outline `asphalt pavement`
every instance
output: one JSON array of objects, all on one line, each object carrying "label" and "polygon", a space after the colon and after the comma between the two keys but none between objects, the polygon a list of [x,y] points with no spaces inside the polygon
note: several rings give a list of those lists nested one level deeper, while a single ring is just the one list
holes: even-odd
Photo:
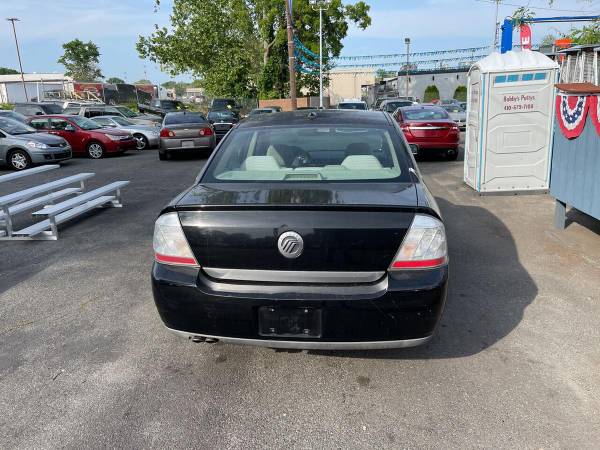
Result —
[{"label": "asphalt pavement", "polygon": [[[153,222],[164,204],[192,182],[205,160],[189,158],[160,162],[154,150],[101,160],[75,159],[60,169],[39,175],[35,183],[85,171],[95,172],[90,188],[120,179],[132,182],[123,192],[124,208],[97,211],[62,228],[57,242],[0,242],[0,448],[244,448],[578,448],[598,448],[600,440],[600,224],[578,212],[570,212],[570,224],[564,232],[552,228],[553,200],[547,195],[479,196],[462,183],[462,161],[450,162],[440,158],[420,162],[420,167],[445,216],[451,262],[451,278],[447,307],[436,337],[425,347],[373,352],[296,352],[224,345],[192,344],[165,331],[153,303],[149,279]],[[33,179],[22,179],[10,186],[0,185],[0,195],[34,183]]]}]

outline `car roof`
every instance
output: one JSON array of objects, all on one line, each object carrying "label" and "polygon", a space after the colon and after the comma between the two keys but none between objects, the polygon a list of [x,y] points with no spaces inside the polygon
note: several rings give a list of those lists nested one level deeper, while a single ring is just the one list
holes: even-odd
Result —
[{"label": "car roof", "polygon": [[166,116],[181,115],[189,115],[187,114],[195,115],[199,115],[203,116],[205,115],[200,112],[194,111],[172,111],[166,113]]},{"label": "car roof", "polygon": [[42,118],[56,118],[67,119],[65,120],[71,119],[71,120],[76,117],[82,117],[77,115],[61,114],[46,114],[44,115],[38,115],[32,116],[28,119],[33,120]]},{"label": "car roof", "polygon": [[283,112],[276,114],[261,115],[255,119],[246,120],[240,123],[239,128],[246,128],[270,126],[293,125],[324,124],[365,125],[376,125],[389,126],[393,124],[386,113],[380,112],[352,110],[305,110],[303,111],[297,111]]},{"label": "car roof", "polygon": [[444,107],[433,105],[411,105],[413,106],[408,106],[397,108],[402,110],[403,111],[414,111],[428,109],[441,110],[445,111]]}]

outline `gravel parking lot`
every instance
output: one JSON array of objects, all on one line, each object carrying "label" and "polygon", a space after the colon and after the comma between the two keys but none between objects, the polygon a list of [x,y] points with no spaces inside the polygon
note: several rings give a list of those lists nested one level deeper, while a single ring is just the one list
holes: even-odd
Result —
[{"label": "gravel parking lot", "polygon": [[[445,314],[436,337],[425,347],[379,352],[293,352],[221,345],[194,344],[169,334],[163,327],[153,303],[149,280],[153,223],[162,206],[193,181],[204,160],[188,158],[159,163],[155,150],[100,160],[74,159],[62,168],[36,177],[36,183],[89,170],[96,173],[90,188],[116,180],[132,180],[124,192],[124,209],[105,209],[62,228],[57,242],[0,242],[0,448],[180,448],[185,447],[208,448],[597,448],[600,437],[600,225],[580,213],[570,214],[573,221],[564,232],[552,228],[553,202],[549,196],[479,196],[462,183],[462,161],[426,160],[419,165],[445,216],[451,256],[451,285]],[[34,180],[24,178],[9,190],[30,186]],[[8,187],[0,184],[0,194],[8,193]]]}]

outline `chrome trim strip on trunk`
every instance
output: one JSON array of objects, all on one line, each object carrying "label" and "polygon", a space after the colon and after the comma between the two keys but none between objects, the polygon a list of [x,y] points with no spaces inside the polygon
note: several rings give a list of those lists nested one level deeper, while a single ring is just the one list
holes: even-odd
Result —
[{"label": "chrome trim strip on trunk", "polygon": [[444,130],[449,129],[449,127],[439,126],[409,126],[409,130]]},{"label": "chrome trim strip on trunk", "polygon": [[425,344],[434,336],[430,335],[422,338],[399,340],[376,341],[343,342],[321,341],[299,341],[237,338],[208,335],[193,333],[172,329],[167,327],[168,330],[177,335],[189,339],[198,338],[206,338],[218,340],[218,342],[236,345],[247,345],[272,348],[312,350],[364,350],[389,349],[413,347]]},{"label": "chrome trim strip on trunk", "polygon": [[272,282],[291,283],[369,283],[374,282],[382,278],[386,271],[355,272],[323,271],[291,271],[269,270],[229,269],[203,267],[202,270],[210,277],[221,280],[240,281]]}]

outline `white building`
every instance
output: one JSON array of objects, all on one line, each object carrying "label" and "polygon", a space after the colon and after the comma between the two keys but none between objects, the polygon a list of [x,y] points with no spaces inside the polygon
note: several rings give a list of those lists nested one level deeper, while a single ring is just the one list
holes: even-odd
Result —
[{"label": "white building", "polygon": [[[62,74],[54,73],[24,73],[26,91],[29,101],[43,99],[43,93],[48,92],[67,91],[70,83],[72,83],[73,79]],[[10,103],[23,102],[27,101],[24,90],[20,73],[14,75],[0,75],[0,103]]]},{"label": "white building", "polygon": [[374,69],[364,69],[360,70],[354,69],[346,69],[341,68],[337,69],[332,69],[329,73],[329,85],[324,94],[329,97],[331,105],[336,105],[341,101],[345,99],[350,99],[361,98],[361,89],[362,85],[374,84],[376,75]]}]

